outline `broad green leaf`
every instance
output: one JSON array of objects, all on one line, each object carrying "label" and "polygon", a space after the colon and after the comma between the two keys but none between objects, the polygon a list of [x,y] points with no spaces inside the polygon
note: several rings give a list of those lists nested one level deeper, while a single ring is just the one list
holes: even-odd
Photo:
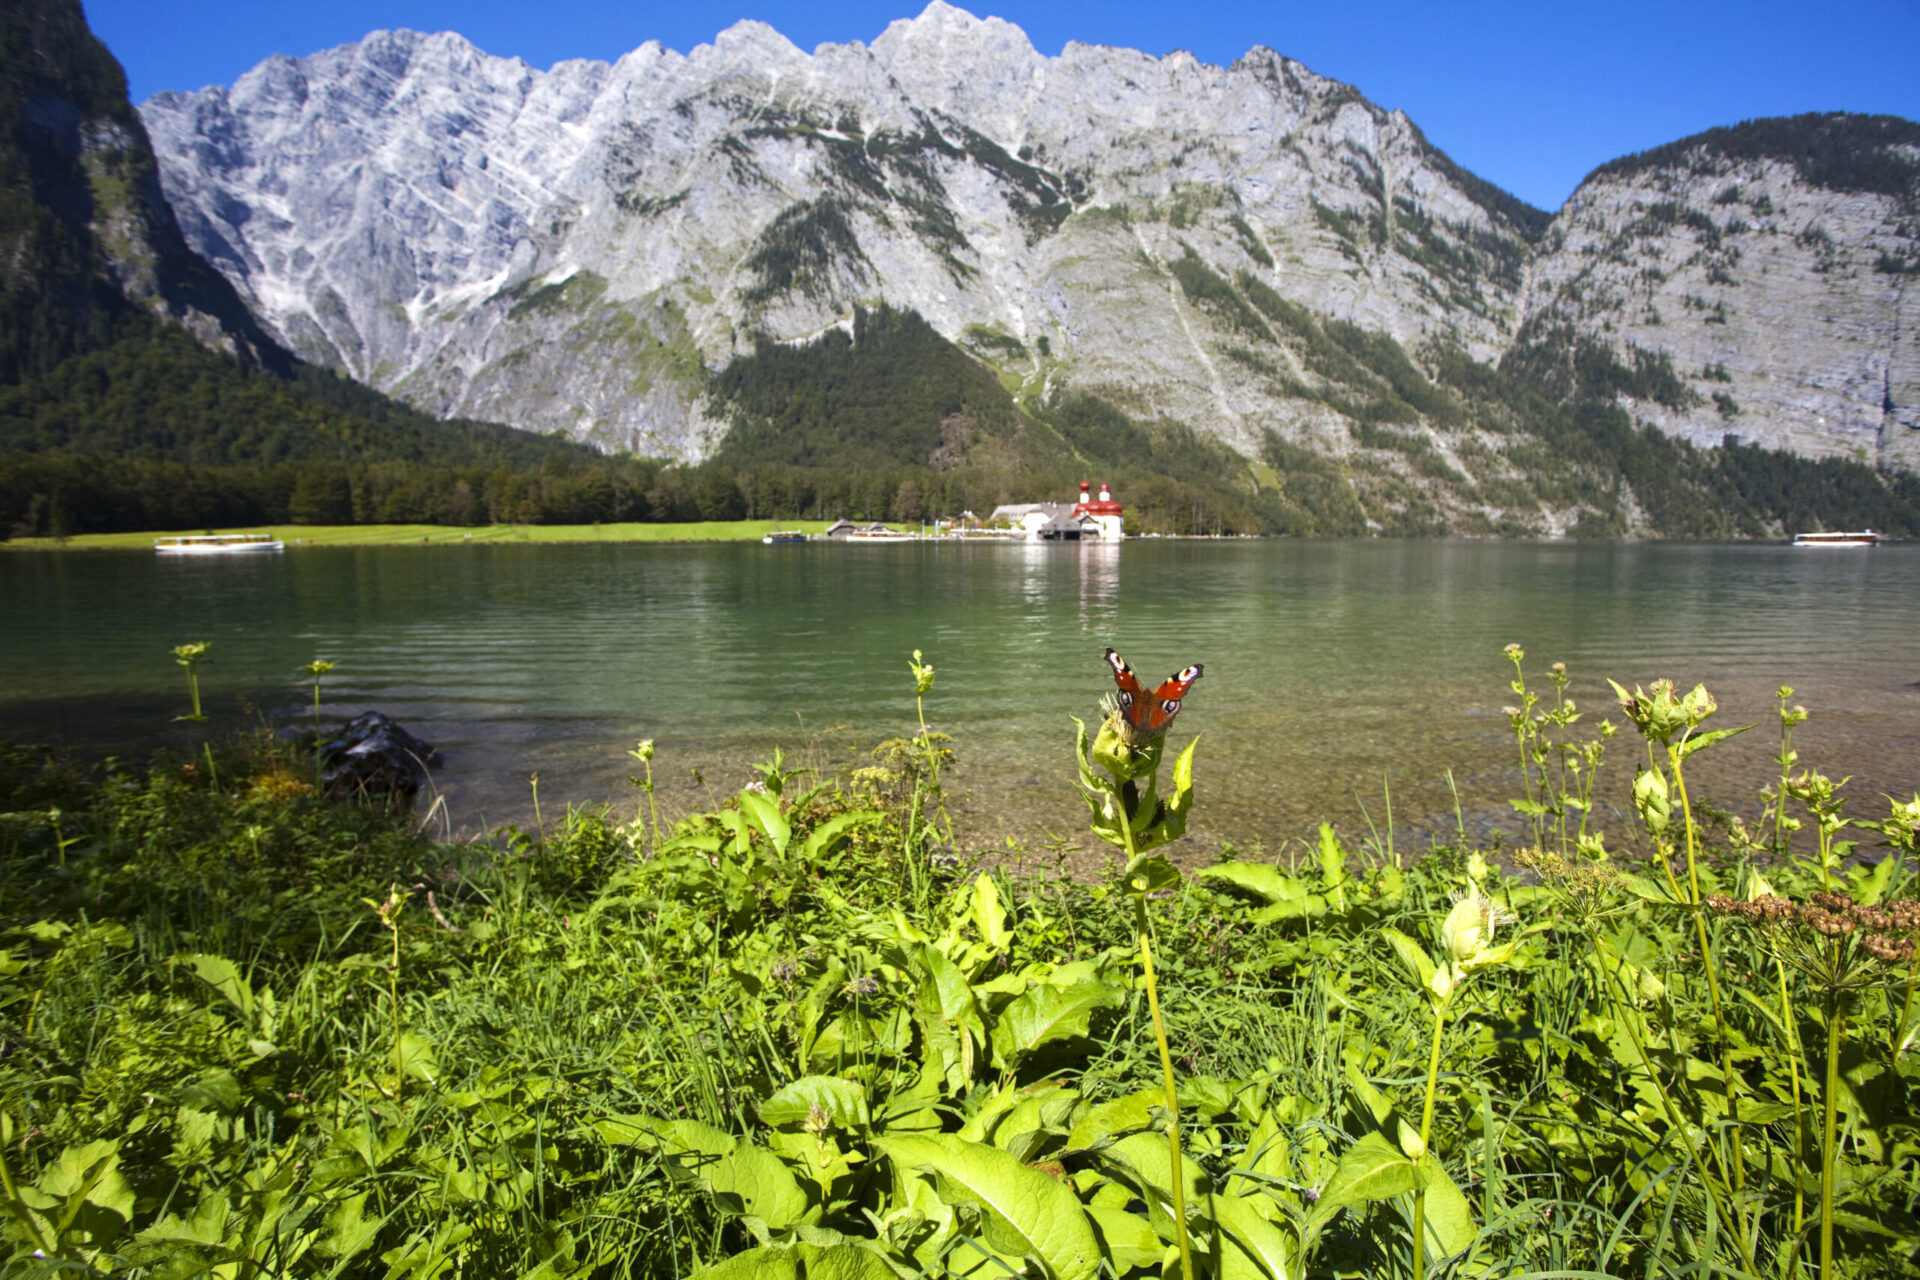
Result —
[{"label": "broad green leaf", "polygon": [[223,956],[204,954],[192,954],[184,957],[192,966],[196,975],[217,991],[237,1010],[248,1027],[253,1025],[254,995],[233,961]]},{"label": "broad green leaf", "polygon": [[810,864],[828,849],[837,840],[852,829],[878,821],[883,815],[877,811],[855,811],[834,816],[814,828],[803,842],[799,850],[799,857],[803,863]]},{"label": "broad green leaf", "polygon": [[1021,1137],[1064,1127],[1078,1103],[1078,1093],[1057,1080],[1047,1079],[1021,1089],[1015,1104],[996,1120],[989,1131],[993,1145],[1022,1156],[1023,1162],[1032,1158],[1021,1153],[1013,1144]]},{"label": "broad green leaf", "polygon": [[697,1280],[897,1280],[897,1275],[875,1251],[849,1243],[818,1245],[803,1242],[785,1247],[762,1247],[749,1250],[694,1273]]},{"label": "broad green leaf", "polygon": [[1339,1209],[1364,1202],[1390,1199],[1414,1190],[1416,1183],[1416,1166],[1382,1134],[1375,1132],[1364,1135],[1343,1153],[1332,1177],[1322,1193],[1314,1212],[1316,1219],[1328,1219]]},{"label": "broad green leaf", "polygon": [[981,1212],[987,1245],[1004,1255],[1038,1258],[1056,1280],[1091,1280],[1100,1266],[1100,1248],[1080,1203],[1066,1185],[994,1147],[964,1141],[952,1135],[890,1135],[876,1140],[876,1145],[900,1170],[928,1171],[934,1175],[936,1193],[948,1205],[971,1204]]},{"label": "broad green leaf", "polygon": [[1251,922],[1258,924],[1274,923],[1282,920],[1310,918],[1325,914],[1329,905],[1327,898],[1321,894],[1309,892],[1304,882],[1294,881],[1288,887],[1288,896],[1254,912],[1249,918]]},{"label": "broad green leaf", "polygon": [[1424,992],[1429,989],[1436,970],[1433,960],[1417,942],[1399,930],[1388,927],[1380,930],[1418,987]]},{"label": "broad green leaf", "polygon": [[[1205,1203],[1210,1215],[1230,1242],[1252,1264],[1254,1276],[1275,1280],[1298,1280],[1301,1274],[1300,1251],[1291,1231],[1278,1226],[1261,1215],[1251,1200],[1229,1194],[1215,1194]],[[1235,1266],[1231,1248],[1222,1260],[1222,1279],[1244,1269]]]},{"label": "broad green leaf", "polygon": [[972,916],[981,940],[995,951],[1001,951],[1011,934],[1007,924],[1007,914],[1000,902],[997,886],[990,875],[982,873],[975,882],[972,900]]},{"label": "broad green leaf", "polygon": [[734,810],[720,809],[709,815],[734,833],[733,852],[737,857],[744,857],[751,851],[751,832],[753,827],[742,813]]},{"label": "broad green leaf", "polygon": [[779,1247],[760,1247],[745,1251],[714,1265],[694,1273],[697,1280],[800,1280],[800,1260],[793,1249]]},{"label": "broad green leaf", "polygon": [[1419,1163],[1418,1176],[1425,1184],[1423,1193],[1428,1249],[1436,1258],[1452,1256],[1463,1252],[1471,1246],[1478,1232],[1468,1201],[1434,1155],[1428,1151]]},{"label": "broad green leaf", "polygon": [[325,1218],[326,1234],[315,1248],[322,1255],[344,1259],[353,1256],[373,1242],[382,1224],[379,1218],[368,1219],[365,1215],[365,1204],[369,1193],[362,1192],[335,1204]]},{"label": "broad green leaf", "polygon": [[747,1217],[758,1220],[774,1232],[797,1222],[807,1213],[808,1200],[791,1171],[773,1152],[750,1143],[740,1141],[733,1151],[708,1165],[693,1170],[712,1193],[723,1198],[737,1198],[739,1210]]},{"label": "broad green leaf", "polygon": [[662,845],[658,853],[661,858],[691,850],[709,854],[718,854],[723,843],[719,836],[710,834],[694,834],[676,837]]},{"label": "broad green leaf", "polygon": [[1721,741],[1746,731],[1754,726],[1748,725],[1737,728],[1717,730],[1694,734],[1685,739],[1678,749],[1679,759],[1683,761],[1698,752],[1706,749]]},{"label": "broad green leaf", "polygon": [[1193,873],[1195,878],[1221,881],[1270,903],[1293,899],[1305,899],[1306,887],[1298,879],[1283,872],[1271,863],[1235,862],[1218,863]]},{"label": "broad green leaf", "polygon": [[1321,877],[1330,889],[1346,884],[1346,861],[1348,857],[1346,847],[1334,833],[1331,821],[1323,821],[1319,838],[1319,859],[1321,863]]},{"label": "broad green leaf", "polygon": [[427,1040],[411,1032],[402,1032],[396,1057],[401,1070],[406,1076],[431,1084],[441,1075],[435,1047]]},{"label": "broad green leaf", "polygon": [[1146,894],[1179,887],[1180,873],[1163,854],[1140,854],[1126,867],[1122,877],[1122,891],[1131,894]]},{"label": "broad green leaf", "polygon": [[1164,1107],[1164,1091],[1159,1089],[1149,1089],[1097,1104],[1087,1109],[1076,1121],[1068,1137],[1068,1149],[1084,1150],[1114,1135],[1143,1129],[1150,1125],[1155,1108]]},{"label": "broad green leaf", "polygon": [[1871,866],[1857,863],[1847,869],[1848,891],[1855,901],[1865,905],[1874,905],[1882,900],[1901,860],[1894,856],[1880,858],[1878,863]]},{"label": "broad green leaf", "polygon": [[972,988],[964,975],[949,957],[935,946],[929,944],[921,946],[918,956],[927,973],[917,993],[916,1005],[921,1011],[936,1015],[943,1021],[955,1024],[979,1025],[979,1014]]},{"label": "broad green leaf", "polygon": [[91,1205],[118,1215],[122,1222],[116,1231],[133,1219],[135,1196],[119,1170],[120,1155],[117,1143],[109,1139],[101,1139],[81,1146],[65,1148],[55,1162],[44,1171],[35,1185],[36,1189],[65,1203],[58,1211],[59,1228],[64,1231],[79,1217],[84,1206]]},{"label": "broad green leaf", "polygon": [[1097,1204],[1086,1207],[1085,1212],[1092,1225],[1104,1253],[1111,1261],[1115,1272],[1124,1274],[1132,1268],[1154,1266],[1162,1259],[1166,1244],[1144,1218],[1112,1205]]},{"label": "broad green leaf", "polygon": [[185,1105],[198,1110],[231,1114],[239,1110],[244,1100],[241,1086],[232,1073],[224,1068],[212,1068],[202,1073],[181,1089],[178,1099]]},{"label": "broad green leaf", "polygon": [[738,1141],[717,1127],[693,1120],[665,1120],[645,1115],[614,1115],[595,1120],[591,1127],[605,1140],[616,1145],[631,1146],[658,1146],[668,1155],[718,1158],[732,1152]]},{"label": "broad green leaf", "polygon": [[1033,986],[1006,1006],[998,1017],[993,1032],[994,1065],[1002,1070],[1011,1070],[1018,1060],[1045,1044],[1067,1038],[1088,1036],[1091,1015],[1099,1010],[1118,1007],[1126,1001],[1122,990],[1105,982],[1085,981],[1064,989],[1045,983]]},{"label": "broad green leaf", "polygon": [[210,1192],[203,1196],[190,1218],[171,1213],[137,1234],[137,1239],[143,1244],[217,1246],[226,1238],[231,1208],[224,1195]]},{"label": "broad green leaf", "polygon": [[[1172,1158],[1168,1137],[1165,1132],[1136,1132],[1118,1140],[1101,1153],[1102,1162],[1136,1187],[1148,1207],[1150,1220],[1171,1239],[1174,1231],[1171,1214]],[[1190,1207],[1202,1197],[1201,1171],[1189,1155],[1183,1153],[1181,1169],[1187,1201]]]},{"label": "broad green leaf", "polygon": [[1395,1111],[1394,1104],[1365,1075],[1356,1063],[1348,1062],[1345,1073],[1349,1088],[1371,1117],[1376,1125],[1384,1130],[1388,1128]]},{"label": "broad green leaf", "polygon": [[740,811],[752,826],[762,834],[776,854],[784,856],[791,837],[790,825],[780,810],[778,799],[760,792],[744,791],[739,794]]},{"label": "broad green leaf", "polygon": [[850,1081],[836,1077],[813,1075],[791,1082],[760,1103],[759,1111],[762,1121],[773,1127],[808,1123],[811,1117],[815,1124],[842,1129],[867,1128],[871,1122],[868,1100],[864,1088]]}]

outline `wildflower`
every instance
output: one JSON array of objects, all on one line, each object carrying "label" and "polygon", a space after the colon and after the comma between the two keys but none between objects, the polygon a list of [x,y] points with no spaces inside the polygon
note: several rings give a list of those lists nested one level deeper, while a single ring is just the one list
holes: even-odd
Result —
[{"label": "wildflower", "polygon": [[1516,942],[1497,947],[1493,944],[1499,927],[1516,923],[1518,919],[1508,908],[1485,895],[1477,885],[1453,895],[1454,906],[1442,924],[1441,941],[1461,978],[1480,968],[1503,962],[1511,956]]}]

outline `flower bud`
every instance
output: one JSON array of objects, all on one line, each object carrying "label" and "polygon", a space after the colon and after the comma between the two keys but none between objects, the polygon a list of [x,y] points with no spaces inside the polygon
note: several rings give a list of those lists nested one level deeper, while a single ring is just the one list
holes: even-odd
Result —
[{"label": "flower bud", "polygon": [[1633,784],[1632,795],[1634,806],[1650,832],[1657,836],[1665,833],[1669,824],[1670,807],[1668,789],[1662,774],[1656,770],[1644,769],[1637,774]]},{"label": "flower bud", "polygon": [[1402,1151],[1409,1160],[1418,1162],[1426,1152],[1426,1145],[1421,1139],[1417,1131],[1403,1118],[1397,1118],[1397,1129],[1398,1143]]},{"label": "flower bud", "polygon": [[1443,923],[1441,933],[1442,943],[1450,958],[1456,963],[1466,962],[1481,950],[1487,940],[1487,917],[1477,893],[1470,893],[1454,905]]}]

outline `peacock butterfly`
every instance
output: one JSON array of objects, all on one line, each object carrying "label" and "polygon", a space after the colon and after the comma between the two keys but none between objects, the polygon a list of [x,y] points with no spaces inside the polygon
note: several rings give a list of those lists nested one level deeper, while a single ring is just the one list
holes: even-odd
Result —
[{"label": "peacock butterfly", "polygon": [[1201,664],[1191,665],[1170,677],[1153,690],[1145,689],[1130,666],[1111,648],[1106,648],[1104,657],[1112,669],[1118,690],[1118,703],[1121,714],[1132,734],[1142,738],[1156,737],[1166,731],[1177,714],[1187,690],[1204,672]]}]

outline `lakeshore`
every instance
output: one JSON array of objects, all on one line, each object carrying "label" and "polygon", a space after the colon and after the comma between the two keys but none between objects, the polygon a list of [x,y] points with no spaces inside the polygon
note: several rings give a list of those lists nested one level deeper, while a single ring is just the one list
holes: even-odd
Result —
[{"label": "lakeshore", "polygon": [[[1707,681],[1733,724],[1763,720],[1781,683],[1815,712],[1797,742],[1807,762],[1850,761],[1860,793],[1910,789],[1920,741],[1920,553],[1900,546],[1836,558],[1775,546],[1471,542],[1130,539],[1123,547],[975,541],[766,546],[745,538],[701,543],[479,543],[460,555],[414,541],[237,557],[168,557],[145,551],[0,556],[0,586],[18,621],[0,633],[0,723],[14,740],[66,743],[82,754],[142,759],[156,746],[187,747],[183,677],[168,652],[183,641],[213,642],[200,678],[210,714],[297,724],[311,717],[312,686],[299,672],[316,657],[338,662],[320,689],[325,717],[383,709],[446,754],[435,778],[458,830],[532,819],[529,775],[538,770],[545,804],[594,803],[624,793],[634,739],[658,739],[661,801],[683,811],[709,803],[708,787],[734,785],[778,745],[820,771],[872,765],[871,750],[916,728],[905,656],[921,648],[942,678],[924,707],[930,724],[955,738],[955,823],[987,844],[1010,838],[1039,849],[1084,809],[1050,769],[1072,738],[1067,713],[1091,718],[1112,682],[1100,652],[1111,644],[1152,682],[1193,661],[1207,666],[1181,721],[1199,735],[1206,798],[1195,837],[1282,844],[1330,819],[1349,832],[1391,818],[1398,830],[1452,831],[1457,797],[1469,830],[1512,829],[1505,777],[1513,756],[1500,694],[1500,646],[1518,640],[1542,662],[1567,661],[1583,712],[1611,700],[1604,679]],[[1756,732],[1713,754],[1704,783],[1725,760],[1750,771],[1769,751]]]},{"label": "lakeshore", "polygon": [[758,542],[766,533],[799,529],[815,537],[824,532],[829,522],[788,520],[695,522],[634,522],[579,525],[500,524],[472,527],[413,524],[373,525],[280,525],[206,529],[201,528],[79,535],[65,538],[37,537],[0,541],[0,550],[151,550],[157,538],[269,532],[289,546],[358,546],[704,542]]}]

